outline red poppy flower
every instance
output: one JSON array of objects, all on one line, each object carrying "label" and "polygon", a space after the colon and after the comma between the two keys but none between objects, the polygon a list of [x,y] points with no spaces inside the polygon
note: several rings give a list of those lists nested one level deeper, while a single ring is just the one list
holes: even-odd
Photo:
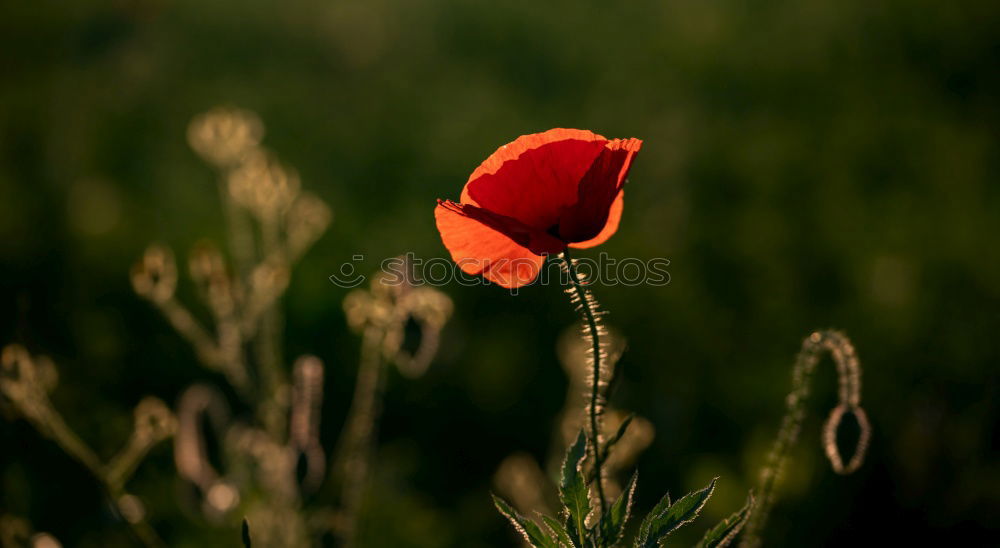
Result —
[{"label": "red poppy flower", "polygon": [[610,140],[586,130],[554,129],[541,133],[523,136],[497,150],[473,172],[463,190],[459,203],[439,200],[435,212],[436,223],[444,244],[462,270],[470,275],[480,275],[506,288],[516,288],[532,282],[537,276],[546,255],[561,252],[567,247],[588,248],[604,243],[617,230],[623,207],[623,186],[632,161],[643,143],[638,139]]}]

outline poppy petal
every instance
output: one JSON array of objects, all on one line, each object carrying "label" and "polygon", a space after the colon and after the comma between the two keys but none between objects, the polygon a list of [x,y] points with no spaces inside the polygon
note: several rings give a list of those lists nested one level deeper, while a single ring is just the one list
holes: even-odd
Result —
[{"label": "poppy petal", "polygon": [[554,129],[541,133],[523,136],[496,151],[473,172],[462,193],[461,203],[476,205],[502,215],[516,219],[527,225],[544,231],[558,223],[561,212],[578,201],[580,183],[592,166],[604,153],[608,140],[589,131],[570,129]]},{"label": "poppy petal", "polygon": [[611,206],[622,189],[634,157],[641,147],[642,142],[638,139],[610,140],[590,167],[580,182],[578,189],[578,199],[573,206],[564,210],[559,220],[559,236],[567,242],[577,242],[590,240],[596,237],[607,224]]},{"label": "poppy petal", "polygon": [[608,213],[607,220],[602,230],[592,239],[574,243],[570,243],[569,247],[580,249],[587,249],[604,243],[617,231],[623,211],[623,202],[624,190],[621,190],[618,194],[611,206]]},{"label": "poppy petal", "polygon": [[475,276],[480,274],[490,281],[506,288],[516,288],[529,284],[538,276],[545,257],[518,243],[497,226],[490,226],[488,217],[478,215],[483,210],[450,202],[440,202],[435,210],[436,223],[442,239],[452,258],[465,273]]}]

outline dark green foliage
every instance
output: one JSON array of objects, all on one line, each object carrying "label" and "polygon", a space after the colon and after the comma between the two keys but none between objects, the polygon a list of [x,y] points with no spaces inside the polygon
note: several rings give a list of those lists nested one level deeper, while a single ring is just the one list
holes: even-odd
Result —
[{"label": "dark green foliage", "polygon": [[652,512],[646,517],[641,527],[641,532],[635,543],[636,547],[647,548],[655,548],[673,531],[696,518],[714,491],[717,477],[705,488],[686,495],[660,513]]},{"label": "dark green foliage", "polygon": [[624,527],[630,515],[632,505],[637,482],[638,472],[636,471],[632,476],[628,483],[616,501],[610,508],[608,514],[601,520],[601,535],[605,539],[612,545],[616,544],[621,538],[624,531]]},{"label": "dark green foliage", "polygon": [[548,516],[542,515],[541,518],[545,524],[552,533],[559,544],[565,546],[574,546],[574,543],[569,534],[565,526],[554,518]]},{"label": "dark green foliage", "polygon": [[745,524],[748,517],[754,506],[755,502],[752,492],[743,507],[708,531],[706,533],[702,540],[698,543],[697,548],[721,548],[729,545]]},{"label": "dark green foliage", "polygon": [[575,441],[568,450],[562,466],[559,490],[560,499],[564,507],[564,512],[567,523],[567,529],[573,538],[583,544],[587,535],[587,531],[585,523],[590,510],[590,496],[584,475],[580,469],[580,465],[586,457],[586,436],[581,430]]},{"label": "dark green foliage", "polygon": [[557,547],[556,542],[542,531],[540,527],[530,519],[523,516],[518,513],[504,500],[494,495],[493,500],[498,510],[507,518],[530,545],[537,548],[553,548]]},{"label": "dark green foliage", "polygon": [[[567,450],[561,470],[559,489],[563,521],[544,515],[539,516],[545,525],[545,530],[532,520],[518,513],[509,503],[494,495],[493,500],[498,510],[507,518],[530,545],[537,548],[607,548],[621,545],[631,511],[637,485],[638,472],[634,473],[620,495],[603,517],[591,504],[591,491],[582,469],[587,457],[587,437],[581,430],[575,441]],[[688,494],[672,504],[668,493],[660,500],[642,522],[633,545],[637,548],[659,548],[670,533],[696,518],[714,491],[717,477],[705,488]],[[708,531],[698,547],[710,548],[727,546],[740,531],[753,506],[752,494],[744,507]],[[623,427],[612,439],[619,439],[624,432]]]}]

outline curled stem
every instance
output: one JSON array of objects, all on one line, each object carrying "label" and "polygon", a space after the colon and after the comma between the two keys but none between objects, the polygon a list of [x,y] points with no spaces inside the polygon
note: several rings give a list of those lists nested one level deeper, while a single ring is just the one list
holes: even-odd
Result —
[{"label": "curled stem", "polygon": [[[825,424],[822,438],[823,448],[834,472],[845,475],[854,472],[863,463],[871,432],[867,417],[860,405],[861,395],[861,368],[853,345],[843,333],[831,330],[821,330],[813,333],[804,340],[794,365],[792,375],[792,390],[786,398],[786,412],[761,474],[761,483],[759,501],[748,521],[741,548],[755,548],[761,544],[760,534],[766,524],[771,508],[775,501],[774,491],[788,460],[790,452],[797,440],[805,414],[812,378],[817,364],[824,353],[829,352],[836,367],[838,379],[838,403],[830,413]],[[860,430],[854,453],[845,466],[836,441],[836,434],[843,416],[849,412],[853,414]]]},{"label": "curled stem", "polygon": [[592,368],[590,378],[588,411],[591,443],[594,463],[594,477],[600,509],[599,521],[606,514],[606,504],[603,481],[600,433],[600,414],[603,407],[603,396],[601,392],[602,364],[602,348],[601,344],[599,318],[595,311],[597,304],[582,280],[567,249],[561,255],[573,288],[566,290],[572,295],[571,299],[582,313],[587,334],[593,347],[589,350]]}]

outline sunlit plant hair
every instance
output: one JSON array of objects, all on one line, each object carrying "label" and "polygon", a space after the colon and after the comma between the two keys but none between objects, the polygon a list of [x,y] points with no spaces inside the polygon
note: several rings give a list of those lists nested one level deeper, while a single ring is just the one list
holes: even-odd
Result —
[{"label": "sunlit plant hair", "polygon": [[[498,493],[510,501],[515,509],[524,514],[533,515],[537,512],[552,514],[557,513],[554,504],[558,501],[557,488],[547,478],[558,476],[564,454],[586,422],[589,379],[592,365],[587,353],[592,349],[589,343],[580,336],[580,325],[574,324],[571,328],[565,329],[557,343],[557,353],[569,380],[565,401],[557,422],[549,455],[544,471],[534,457],[523,452],[513,453],[503,460],[495,473],[494,482]],[[610,498],[616,498],[623,490],[623,474],[631,468],[639,456],[654,440],[654,427],[649,420],[608,405],[602,416],[602,434],[605,439],[613,437],[621,430],[625,433],[614,444],[615,450],[607,455],[602,465],[605,495]],[[604,367],[610,371],[609,392],[613,387],[619,372],[615,366],[625,349],[625,338],[616,330],[608,329],[603,337],[606,355]],[[627,421],[627,430],[622,429]]]},{"label": "sunlit plant hair", "polygon": [[[789,461],[790,452],[798,439],[811,391],[811,382],[817,365],[824,354],[829,353],[835,366],[838,380],[838,403],[830,412],[824,425],[822,435],[823,450],[835,473],[844,475],[854,473],[863,463],[871,436],[870,423],[861,405],[861,367],[853,344],[842,332],[831,330],[819,330],[805,338],[792,370],[792,389],[786,398],[786,412],[760,475],[759,501],[750,516],[740,548],[755,548],[761,545],[761,535],[766,525],[771,509],[776,501],[775,490]],[[837,434],[845,414],[853,414],[859,429],[853,453],[845,464],[837,442]]]}]

